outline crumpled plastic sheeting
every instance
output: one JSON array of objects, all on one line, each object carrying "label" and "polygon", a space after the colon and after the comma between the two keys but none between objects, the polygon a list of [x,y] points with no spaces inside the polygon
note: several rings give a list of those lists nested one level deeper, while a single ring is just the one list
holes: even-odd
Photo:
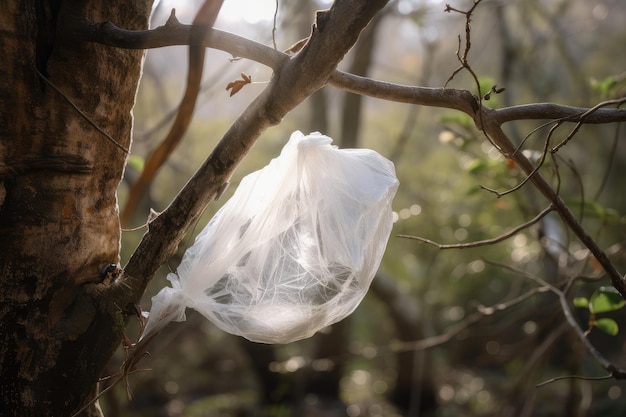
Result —
[{"label": "crumpled plastic sheeting", "polygon": [[317,132],[305,136],[299,131],[293,133],[280,155],[264,168],[245,177],[230,200],[220,209],[186,252],[176,274],[167,275],[172,287],[164,287],[152,300],[152,306],[142,339],[157,331],[170,321],[183,321],[187,306],[195,309],[224,331],[261,343],[287,343],[312,336],[317,331],[344,318],[354,311],[365,295],[378,268],[392,228],[391,203],[399,184],[392,163],[374,151],[365,149],[339,149],[331,144],[332,139]]}]

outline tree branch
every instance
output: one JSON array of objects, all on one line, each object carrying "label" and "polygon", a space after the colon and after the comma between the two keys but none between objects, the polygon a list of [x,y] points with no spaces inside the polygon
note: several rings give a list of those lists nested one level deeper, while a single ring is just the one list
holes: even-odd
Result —
[{"label": "tree branch", "polygon": [[[592,109],[569,106],[551,103],[535,103],[515,106],[494,110],[494,118],[500,124],[511,121],[518,120],[552,120],[561,119],[565,121],[576,122],[581,122],[589,124],[608,123],[626,121],[626,109],[597,109],[591,113],[587,113]],[[626,101],[626,98],[622,98],[620,102]]]},{"label": "tree branch", "polygon": [[[478,109],[478,99],[466,90],[443,88],[428,88],[395,84],[358,76],[335,70],[328,79],[328,84],[349,92],[386,100],[411,104],[452,109],[461,111],[474,117]],[[94,23],[82,17],[76,17],[68,23],[68,34],[82,40],[125,49],[151,49],[169,46],[191,45],[192,33],[201,29],[195,26],[182,24],[172,15],[166,24],[150,30],[127,30],[119,28],[110,22]],[[580,121],[584,114],[584,123],[609,123],[626,121],[626,109],[599,109],[590,114],[585,115],[590,109],[550,103],[537,103],[502,108],[496,110],[486,109],[486,114],[499,124],[516,120],[537,120],[564,119],[574,122]],[[211,29],[208,36],[202,40],[202,45],[224,51],[234,56],[249,59],[277,70],[290,59],[289,55],[262,44],[243,37],[216,29]]]},{"label": "tree branch", "polygon": [[120,28],[109,22],[95,23],[81,16],[73,16],[65,25],[67,35],[80,40],[126,49],[152,49],[170,46],[195,45],[198,41],[202,46],[218,49],[229,53],[234,57],[241,57],[258,62],[276,70],[290,57],[281,52],[243,37],[227,32],[211,28],[207,33],[208,36],[202,36],[206,29],[199,25],[188,25],[179,23],[173,12],[165,24],[154,29],[146,30],[128,30]]},{"label": "tree branch", "polygon": [[502,153],[507,157],[511,158],[530,178],[530,180],[538,191],[556,208],[563,220],[574,233],[590,251],[601,265],[607,274],[612,284],[626,300],[626,282],[604,252],[590,235],[586,231],[560,196],[548,182],[543,177],[539,172],[535,172],[533,164],[524,156],[522,152],[516,152],[516,148],[503,131],[500,125],[490,117],[485,118],[484,132],[499,146]]},{"label": "tree branch", "polygon": [[550,212],[555,210],[554,206],[550,206],[540,212],[537,216],[530,220],[501,235],[491,239],[458,244],[440,244],[431,240],[411,235],[398,235],[398,237],[415,240],[432,245],[442,250],[449,249],[464,249],[496,244],[510,238],[522,230],[531,226],[539,221]]},{"label": "tree branch", "polygon": [[533,288],[521,295],[505,302],[500,302],[493,306],[488,307],[479,305],[477,311],[451,326],[442,334],[415,341],[399,341],[392,344],[392,350],[398,352],[428,349],[448,342],[465,330],[485,317],[493,315],[497,313],[505,311],[531,298],[537,294],[550,291],[550,287],[543,286]]},{"label": "tree branch", "polygon": [[[466,90],[404,86],[360,77],[335,70],[336,65],[356,39],[350,32],[357,35],[372,17],[386,2],[381,0],[372,3],[362,0],[353,7],[339,0],[330,11],[318,12],[317,23],[309,40],[299,53],[292,58],[285,54],[239,36],[216,30],[201,44],[229,52],[234,56],[247,58],[269,66],[275,70],[275,76],[270,85],[232,126],[197,175],[202,181],[194,179],[181,192],[165,216],[151,224],[151,231],[162,227],[156,235],[171,236],[175,241],[173,247],[153,248],[144,254],[147,243],[142,243],[129,264],[134,275],[151,271],[133,270],[138,256],[151,256],[157,253],[171,254],[188,226],[188,220],[181,222],[176,216],[196,218],[199,206],[203,208],[227,181],[234,168],[263,130],[280,121],[283,116],[317,89],[326,84],[352,92],[386,100],[458,110],[470,115],[505,155],[513,160],[530,178],[535,187],[553,204],[565,222],[589,249],[606,271],[614,287],[626,298],[626,283],[604,253],[583,228],[558,194],[540,174],[533,171],[534,167],[522,153],[518,152],[501,128],[502,123],[515,120],[540,119],[563,119],[574,122],[593,123],[605,123],[626,121],[626,111],[622,109],[586,109],[547,103],[516,106],[495,110],[479,106],[479,100]],[[88,41],[124,48],[151,48],[190,44],[191,33],[201,29],[180,23],[171,17],[165,25],[152,30],[140,31],[123,30],[110,23],[95,24],[83,18],[75,18],[70,23],[70,35]],[[189,205],[191,215],[175,210]],[[154,262],[160,265],[165,260],[160,256]],[[344,21],[336,22],[336,16],[343,16]],[[179,202],[185,199],[191,199],[188,205]],[[162,240],[158,245],[165,246],[171,244]],[[181,236],[169,230],[178,228]],[[319,56],[328,56],[328,60],[320,60]]]},{"label": "tree branch", "polygon": [[[361,31],[378,11],[386,4],[387,0],[369,0],[347,1],[337,0],[329,10],[319,12],[309,41],[298,54],[291,58],[274,50],[270,56],[281,56],[279,65],[277,60],[265,59],[276,66],[274,75],[269,84],[232,125],[204,163],[172,202],[168,208],[149,223],[149,229],[132,255],[121,278],[108,287],[97,285],[93,290],[104,293],[105,302],[134,303],[139,301],[148,283],[160,265],[174,254],[181,239],[205,208],[225,187],[233,171],[265,129],[280,122],[285,115],[326,83],[339,62],[356,41]],[[250,50],[258,52],[258,48],[235,48],[243,55],[254,55]],[[210,41],[219,41],[225,37],[209,36]],[[143,31],[142,36],[153,36],[154,31]],[[147,46],[145,41],[137,41],[137,45]],[[168,23],[173,27],[179,27],[173,23]],[[249,46],[251,42],[241,42]],[[98,39],[95,35],[90,40]]]},{"label": "tree branch", "polygon": [[626,370],[618,367],[603,356],[588,339],[578,324],[570,309],[567,294],[575,279],[569,279],[563,289],[561,289],[554,285],[548,283],[542,279],[534,275],[520,269],[504,264],[493,262],[489,263],[507,269],[528,279],[542,286],[538,288],[546,288],[558,297],[561,309],[563,312],[567,323],[577,336],[590,354],[596,359],[596,361],[616,379],[626,379]]},{"label": "tree branch", "polygon": [[[121,226],[128,226],[139,204],[160,168],[164,164],[180,143],[190,124],[201,87],[206,49],[199,43],[189,47],[188,58],[188,71],[186,88],[173,124],[165,137],[147,158],[143,169],[130,188],[127,201],[120,215]],[[221,8],[223,0],[206,0],[194,19],[194,24],[205,29],[198,35],[200,40],[207,36],[208,29],[212,27]]]},{"label": "tree branch", "polygon": [[566,296],[566,292],[560,291],[555,293],[558,297],[562,310],[568,323],[587,350],[602,367],[609,372],[612,377],[616,379],[626,379],[626,370],[618,367],[603,356],[588,339],[585,334],[580,328],[569,307],[569,303]]}]

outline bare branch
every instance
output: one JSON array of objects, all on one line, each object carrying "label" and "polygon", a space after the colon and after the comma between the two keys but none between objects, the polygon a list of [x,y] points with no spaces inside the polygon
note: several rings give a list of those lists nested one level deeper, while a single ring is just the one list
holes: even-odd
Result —
[{"label": "bare branch", "polygon": [[[339,72],[333,68],[347,50],[341,48],[337,49],[332,36],[338,35],[339,27],[348,28],[361,17],[356,9],[344,17],[346,21],[331,30],[333,35],[314,41],[312,36],[299,53],[292,58],[285,54],[268,47],[235,35],[212,29],[210,39],[202,44],[262,63],[274,69],[284,89],[279,89],[282,100],[277,100],[270,92],[277,83],[271,83],[267,90],[252,103],[246,114],[263,113],[263,117],[254,117],[252,122],[240,118],[222,140],[235,143],[234,148],[227,150],[237,156],[233,158],[224,154],[226,145],[218,146],[211,161],[219,167],[219,175],[209,175],[208,185],[203,187],[204,204],[208,204],[207,190],[214,190],[222,186],[230,175],[232,164],[236,164],[259,134],[268,126],[276,123],[291,109],[316,89],[327,84],[352,92],[386,100],[458,110],[470,115],[504,155],[511,158],[529,176],[532,183],[557,210],[565,222],[592,253],[607,272],[613,286],[626,298],[626,283],[596,242],[590,237],[555,190],[535,169],[525,156],[517,150],[503,131],[501,125],[507,121],[531,119],[565,119],[572,122],[603,123],[626,121],[626,109],[585,109],[555,104],[534,104],[493,110],[479,105],[479,100],[466,90],[438,89],[397,85]],[[193,26],[182,25],[172,18],[166,25],[152,30],[142,31],[121,30],[110,23],[94,24],[83,18],[75,18],[69,24],[69,36],[113,46],[137,49],[189,44],[192,32],[200,29]],[[318,24],[314,28],[313,36],[326,31],[333,8],[346,7],[344,2],[336,2],[330,12],[318,12]],[[315,74],[308,84],[303,84],[304,73]],[[366,6],[377,10],[384,3],[380,0]],[[177,221],[164,227],[182,226]],[[318,60],[322,55],[329,55],[328,60]],[[365,22],[360,20],[357,27],[363,27]],[[293,94],[285,93],[292,88]],[[194,195],[191,201],[198,201]],[[374,14],[368,14],[367,20]]]},{"label": "bare branch", "polygon": [[457,58],[461,65],[461,66],[454,71],[445,84],[447,86],[452,80],[461,70],[466,69],[473,77],[477,85],[479,97],[482,97],[478,80],[476,75],[469,64],[468,58],[471,47],[471,20],[473,13],[482,0],[475,0],[471,8],[467,11],[463,11],[452,7],[448,4],[446,5],[445,12],[456,12],[464,15],[466,20],[465,25],[465,46],[463,55],[460,54],[461,44],[461,36],[458,37],[458,48],[456,54]]},{"label": "bare branch", "polygon": [[562,380],[569,379],[575,379],[591,381],[595,381],[611,379],[614,377],[612,374],[609,374],[604,376],[598,377],[591,377],[576,375],[570,375],[551,378],[536,385],[536,388],[538,388],[549,384],[555,382]]},{"label": "bare branch", "polygon": [[603,356],[589,340],[580,328],[569,307],[569,303],[565,292],[559,291],[557,294],[559,298],[560,305],[567,321],[587,350],[602,367],[609,372],[612,377],[616,379],[626,379],[626,370],[618,367]]},{"label": "bare branch", "polygon": [[[522,188],[540,169],[543,165],[547,156],[549,149],[550,142],[553,134],[560,125],[560,123],[557,123],[550,129],[547,137],[545,141],[544,148],[539,159],[539,160],[530,173],[527,173],[526,177],[515,186],[505,191],[499,191],[481,185],[480,188],[481,188],[494,194],[499,198],[506,195],[514,192]],[[520,147],[519,146],[515,149],[514,154],[515,154],[519,151]]]},{"label": "bare branch", "polygon": [[582,120],[587,124],[612,123],[617,122],[626,121],[626,109],[598,109],[590,114],[586,114],[590,109],[557,104],[553,103],[534,103],[503,108],[495,110],[493,116],[495,121],[500,124],[511,121],[518,120],[547,120],[558,119],[571,122],[578,122]]},{"label": "bare branch", "polygon": [[626,103],[626,98],[620,98],[622,99],[606,101],[598,104],[581,115],[579,120],[576,125],[564,140],[554,147],[550,152],[557,152],[561,147],[566,145],[573,137],[584,123],[586,118],[587,117],[597,111],[599,109],[611,105],[621,106],[625,101]]},{"label": "bare branch", "polygon": [[574,233],[591,252],[595,257],[608,275],[612,285],[618,290],[622,296],[626,299],[626,281],[611,262],[607,256],[592,237],[587,233],[568,206],[550,184],[543,178],[539,172],[535,172],[535,167],[521,152],[515,152],[516,148],[503,131],[500,125],[490,118],[485,118],[485,133],[491,137],[500,147],[505,155],[513,159],[516,163],[530,178],[530,180],[536,188],[556,209],[563,220]]},{"label": "bare branch", "polygon": [[[123,227],[129,225],[130,221],[138,206],[160,168],[174,151],[181,141],[189,126],[201,87],[206,49],[201,45],[197,44],[189,47],[187,85],[175,119],[166,136],[147,158],[144,168],[137,179],[131,186],[126,204],[120,215],[120,221]],[[205,28],[202,32],[196,34],[200,40],[206,38],[208,30],[214,23],[224,0],[205,0],[202,6],[194,19],[194,25]]]},{"label": "bare branch", "polygon": [[[419,87],[395,84],[354,75],[335,70],[328,80],[328,84],[346,91],[386,100],[398,102],[459,110],[474,117],[479,109],[477,98],[466,90]],[[192,25],[185,25],[172,18],[164,25],[154,29],[137,31],[121,29],[110,22],[94,23],[83,18],[76,17],[68,23],[68,33],[86,41],[127,49],[150,49],[178,45],[190,45],[191,32],[200,30]],[[262,64],[276,70],[289,60],[290,56],[273,48],[234,34],[211,28],[208,36],[201,42],[204,46],[222,50],[236,57],[242,57]],[[484,109],[485,114],[498,124],[516,120],[538,120],[565,119],[576,123],[589,109],[550,103],[538,103],[509,107],[495,110]],[[584,123],[609,123],[626,121],[626,109],[599,109],[584,117]]]},{"label": "bare branch", "polygon": [[448,342],[475,323],[479,321],[483,318],[501,312],[505,311],[514,306],[530,298],[539,293],[549,292],[549,287],[535,287],[523,294],[508,301],[499,303],[491,307],[479,306],[477,311],[467,317],[463,320],[455,324],[442,334],[415,341],[403,342],[396,342],[392,344],[392,350],[396,352],[402,352],[406,351],[427,349],[444,344]]},{"label": "bare branch", "polygon": [[[357,40],[360,32],[377,12],[386,4],[386,0],[361,0],[357,1],[336,1],[330,10],[319,12],[309,41],[298,54],[291,58],[270,48],[263,47],[264,52],[271,51],[271,57],[281,56],[280,61],[263,58],[276,66],[274,76],[268,85],[231,126],[205,162],[164,212],[151,221],[147,232],[131,257],[121,278],[108,287],[95,285],[93,290],[99,292],[107,291],[109,297],[101,297],[121,303],[138,301],[158,267],[174,254],[183,236],[208,204],[217,196],[227,183],[233,171],[265,129],[280,122],[285,115],[326,83],[339,62]],[[218,41],[221,37],[216,35],[209,38]],[[145,31],[142,36],[155,36]],[[247,48],[239,48],[247,53]],[[177,27],[176,23],[169,26]]]},{"label": "bare branch", "polygon": [[370,78],[350,74],[340,71],[335,71],[329,80],[329,84],[343,90],[385,100],[420,105],[452,109],[461,111],[473,117],[478,110],[478,104],[477,100],[469,91],[456,89],[418,87],[402,85],[374,80]]},{"label": "bare branch", "polygon": [[579,326],[570,309],[567,294],[574,280],[569,280],[562,291],[555,286],[548,283],[536,276],[525,271],[503,264],[492,262],[492,264],[500,266],[527,278],[533,281],[545,288],[549,290],[557,296],[562,310],[568,324],[580,340],[587,350],[602,367],[606,370],[616,379],[626,379],[626,370],[618,367],[603,356],[587,338],[586,335]]},{"label": "bare branch", "polygon": [[279,9],[279,2],[280,1],[276,0],[275,5],[275,9],[273,18],[272,37],[272,41],[274,50],[277,50],[276,37],[277,20]]},{"label": "bare branch", "polygon": [[621,130],[621,124],[617,124],[614,134],[610,152],[609,153],[609,159],[604,171],[604,174],[596,192],[595,193],[593,199],[595,202],[600,197],[604,190],[608,182],[610,176],[611,170],[615,162],[617,155],[617,149],[619,141]]},{"label": "bare branch", "polygon": [[407,235],[398,235],[398,237],[415,240],[432,245],[442,250],[449,249],[464,249],[496,244],[510,238],[519,232],[533,225],[539,221],[550,212],[555,210],[554,206],[549,206],[538,214],[535,218],[518,226],[502,235],[495,238],[459,244],[440,244],[431,240],[415,236]]},{"label": "bare branch", "polygon": [[180,45],[192,45],[198,42],[204,46],[221,50],[229,53],[234,57],[242,57],[258,62],[276,70],[288,59],[287,55],[272,48],[234,34],[214,29],[209,30],[207,36],[197,36],[198,33],[202,34],[205,29],[200,25],[188,25],[182,24],[172,15],[166,24],[150,30],[128,30],[117,27],[112,22],[94,23],[83,17],[75,17],[66,24],[68,36],[74,36],[85,41],[126,49],[150,49]]}]

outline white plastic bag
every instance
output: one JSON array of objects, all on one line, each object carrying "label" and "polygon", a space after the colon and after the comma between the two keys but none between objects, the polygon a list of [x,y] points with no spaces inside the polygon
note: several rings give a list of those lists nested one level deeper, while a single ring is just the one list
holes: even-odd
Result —
[{"label": "white plastic bag", "polygon": [[172,320],[183,321],[186,307],[195,309],[224,331],[262,343],[286,343],[312,336],[317,331],[346,317],[356,308],[366,293],[381,261],[392,227],[391,202],[399,185],[392,162],[371,150],[361,149],[341,150],[331,144],[332,139],[317,132],[307,136],[295,131],[277,159],[272,160],[268,166],[245,177],[230,200],[220,209],[186,252],[176,274],[167,275],[173,288],[165,287],[152,300],[152,307],[144,334],[145,338]]}]

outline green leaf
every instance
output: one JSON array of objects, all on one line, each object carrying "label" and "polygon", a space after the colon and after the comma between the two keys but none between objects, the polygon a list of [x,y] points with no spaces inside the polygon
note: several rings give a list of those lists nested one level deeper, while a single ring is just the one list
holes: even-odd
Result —
[{"label": "green leaf", "polygon": [[480,187],[476,186],[473,186],[468,188],[465,194],[467,197],[473,196],[482,192],[482,190]]},{"label": "green leaf", "polygon": [[128,157],[127,164],[128,166],[134,168],[137,172],[141,172],[143,170],[145,161],[144,160],[144,159],[139,156],[135,155],[131,155]]},{"label": "green leaf", "polygon": [[589,301],[587,298],[583,297],[577,297],[573,299],[573,304],[575,307],[584,308],[588,308],[589,306]]},{"label": "green leaf", "polygon": [[449,124],[456,125],[471,129],[475,126],[473,119],[469,115],[462,113],[449,113],[444,115],[439,118],[440,122],[444,124]]},{"label": "green leaf", "polygon": [[614,311],[626,306],[626,302],[614,287],[600,287],[591,296],[589,309],[591,313],[596,314]]},{"label": "green leaf", "polygon": [[619,333],[619,327],[616,321],[612,319],[608,318],[602,318],[597,320],[590,322],[590,324],[598,328],[609,335],[614,336]]},{"label": "green leaf", "polygon": [[591,79],[591,85],[592,89],[606,97],[611,91],[618,83],[618,81],[612,75],[601,80],[595,79]]},{"label": "green leaf", "polygon": [[[612,208],[606,207],[596,202],[592,201],[585,201],[582,206],[583,210],[583,216],[591,218],[596,219],[603,222],[612,223],[618,223],[620,220],[620,216],[619,211]],[[580,207],[580,201],[571,200],[567,203],[572,207]]]},{"label": "green leaf", "polygon": [[477,174],[486,170],[487,170],[488,166],[487,162],[483,160],[479,159],[475,159],[469,163],[466,169],[469,173],[473,174]]}]

